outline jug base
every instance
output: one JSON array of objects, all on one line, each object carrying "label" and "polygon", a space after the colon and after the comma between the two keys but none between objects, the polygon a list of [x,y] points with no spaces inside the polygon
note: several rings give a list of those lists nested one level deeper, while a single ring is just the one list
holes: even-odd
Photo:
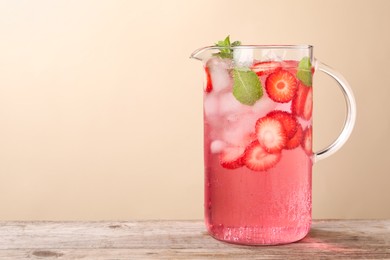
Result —
[{"label": "jug base", "polygon": [[258,227],[225,227],[222,225],[216,226],[212,226],[208,227],[208,233],[214,238],[221,241],[234,244],[249,245],[278,245],[292,243],[300,240],[304,238],[308,233],[310,229],[310,223],[305,225],[297,227],[274,227],[270,228]]}]

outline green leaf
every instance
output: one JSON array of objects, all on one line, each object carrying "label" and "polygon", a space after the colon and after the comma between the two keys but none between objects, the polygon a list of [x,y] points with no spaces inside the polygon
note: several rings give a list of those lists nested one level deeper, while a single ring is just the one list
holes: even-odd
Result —
[{"label": "green leaf", "polygon": [[240,41],[236,41],[232,43],[231,46],[233,47],[241,45],[241,42]]},{"label": "green leaf", "polygon": [[231,44],[230,40],[230,36],[227,36],[223,41],[218,41],[215,45],[215,46],[219,47],[219,53],[214,54],[214,56],[218,56],[222,58],[227,58],[232,59],[233,57],[233,52],[232,47],[238,46],[242,44],[241,43],[240,41],[236,41]]},{"label": "green leaf", "polygon": [[305,85],[308,86],[312,86],[312,66],[309,57],[305,57],[299,62],[297,74],[297,78]]},{"label": "green leaf", "polygon": [[258,100],[262,97],[263,91],[261,83],[256,73],[252,71],[248,68],[233,68],[233,77],[234,81],[233,88],[233,94],[238,101],[243,104],[252,106]]},{"label": "green leaf", "polygon": [[224,42],[225,46],[230,46],[230,36],[229,35],[225,38]]}]

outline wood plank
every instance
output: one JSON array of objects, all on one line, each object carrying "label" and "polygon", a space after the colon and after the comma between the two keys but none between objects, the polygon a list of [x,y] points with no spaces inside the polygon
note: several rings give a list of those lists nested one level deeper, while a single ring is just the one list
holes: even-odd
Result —
[{"label": "wood plank", "polygon": [[290,259],[335,259],[390,259],[390,220],[327,220],[325,221],[314,221],[311,231],[307,237],[297,243],[279,246],[243,246],[224,243],[211,238],[206,232],[202,221],[139,221],[117,222],[0,222],[0,259],[102,259],[248,259],[280,259],[286,257]]}]

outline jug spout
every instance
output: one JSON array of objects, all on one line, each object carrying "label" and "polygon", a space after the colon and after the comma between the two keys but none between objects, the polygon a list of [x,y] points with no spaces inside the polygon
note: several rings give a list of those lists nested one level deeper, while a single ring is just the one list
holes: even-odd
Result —
[{"label": "jug spout", "polygon": [[191,59],[195,59],[203,62],[208,60],[213,54],[218,52],[218,48],[216,48],[213,46],[206,46],[208,47],[203,47],[198,49],[193,52],[190,56]]},{"label": "jug spout", "polygon": [[209,46],[197,49],[190,56],[190,58],[198,60],[203,62],[204,64],[212,58],[215,57],[215,58],[224,60],[229,63],[232,61],[238,65],[244,66],[251,65],[253,61],[254,55],[254,50],[253,46],[246,45],[248,46],[223,47],[217,46]]},{"label": "jug spout", "polygon": [[231,43],[230,38],[230,36],[227,36],[223,41],[219,41],[213,46],[209,46],[198,49],[193,52],[190,57],[201,61],[206,61],[213,56],[217,55],[221,58],[228,58],[232,59],[233,57],[233,51],[234,47],[240,46],[242,42],[238,41],[235,41]]}]

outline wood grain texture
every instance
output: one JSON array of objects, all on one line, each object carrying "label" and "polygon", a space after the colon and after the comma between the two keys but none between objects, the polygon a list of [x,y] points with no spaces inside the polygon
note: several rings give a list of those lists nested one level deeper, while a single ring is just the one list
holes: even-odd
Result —
[{"label": "wood grain texture", "polygon": [[280,246],[243,246],[224,243],[211,238],[206,232],[202,221],[140,221],[118,222],[0,222],[0,259],[146,259],[290,259],[390,259],[390,220],[318,220],[313,222],[312,228],[308,236],[299,242]]}]

